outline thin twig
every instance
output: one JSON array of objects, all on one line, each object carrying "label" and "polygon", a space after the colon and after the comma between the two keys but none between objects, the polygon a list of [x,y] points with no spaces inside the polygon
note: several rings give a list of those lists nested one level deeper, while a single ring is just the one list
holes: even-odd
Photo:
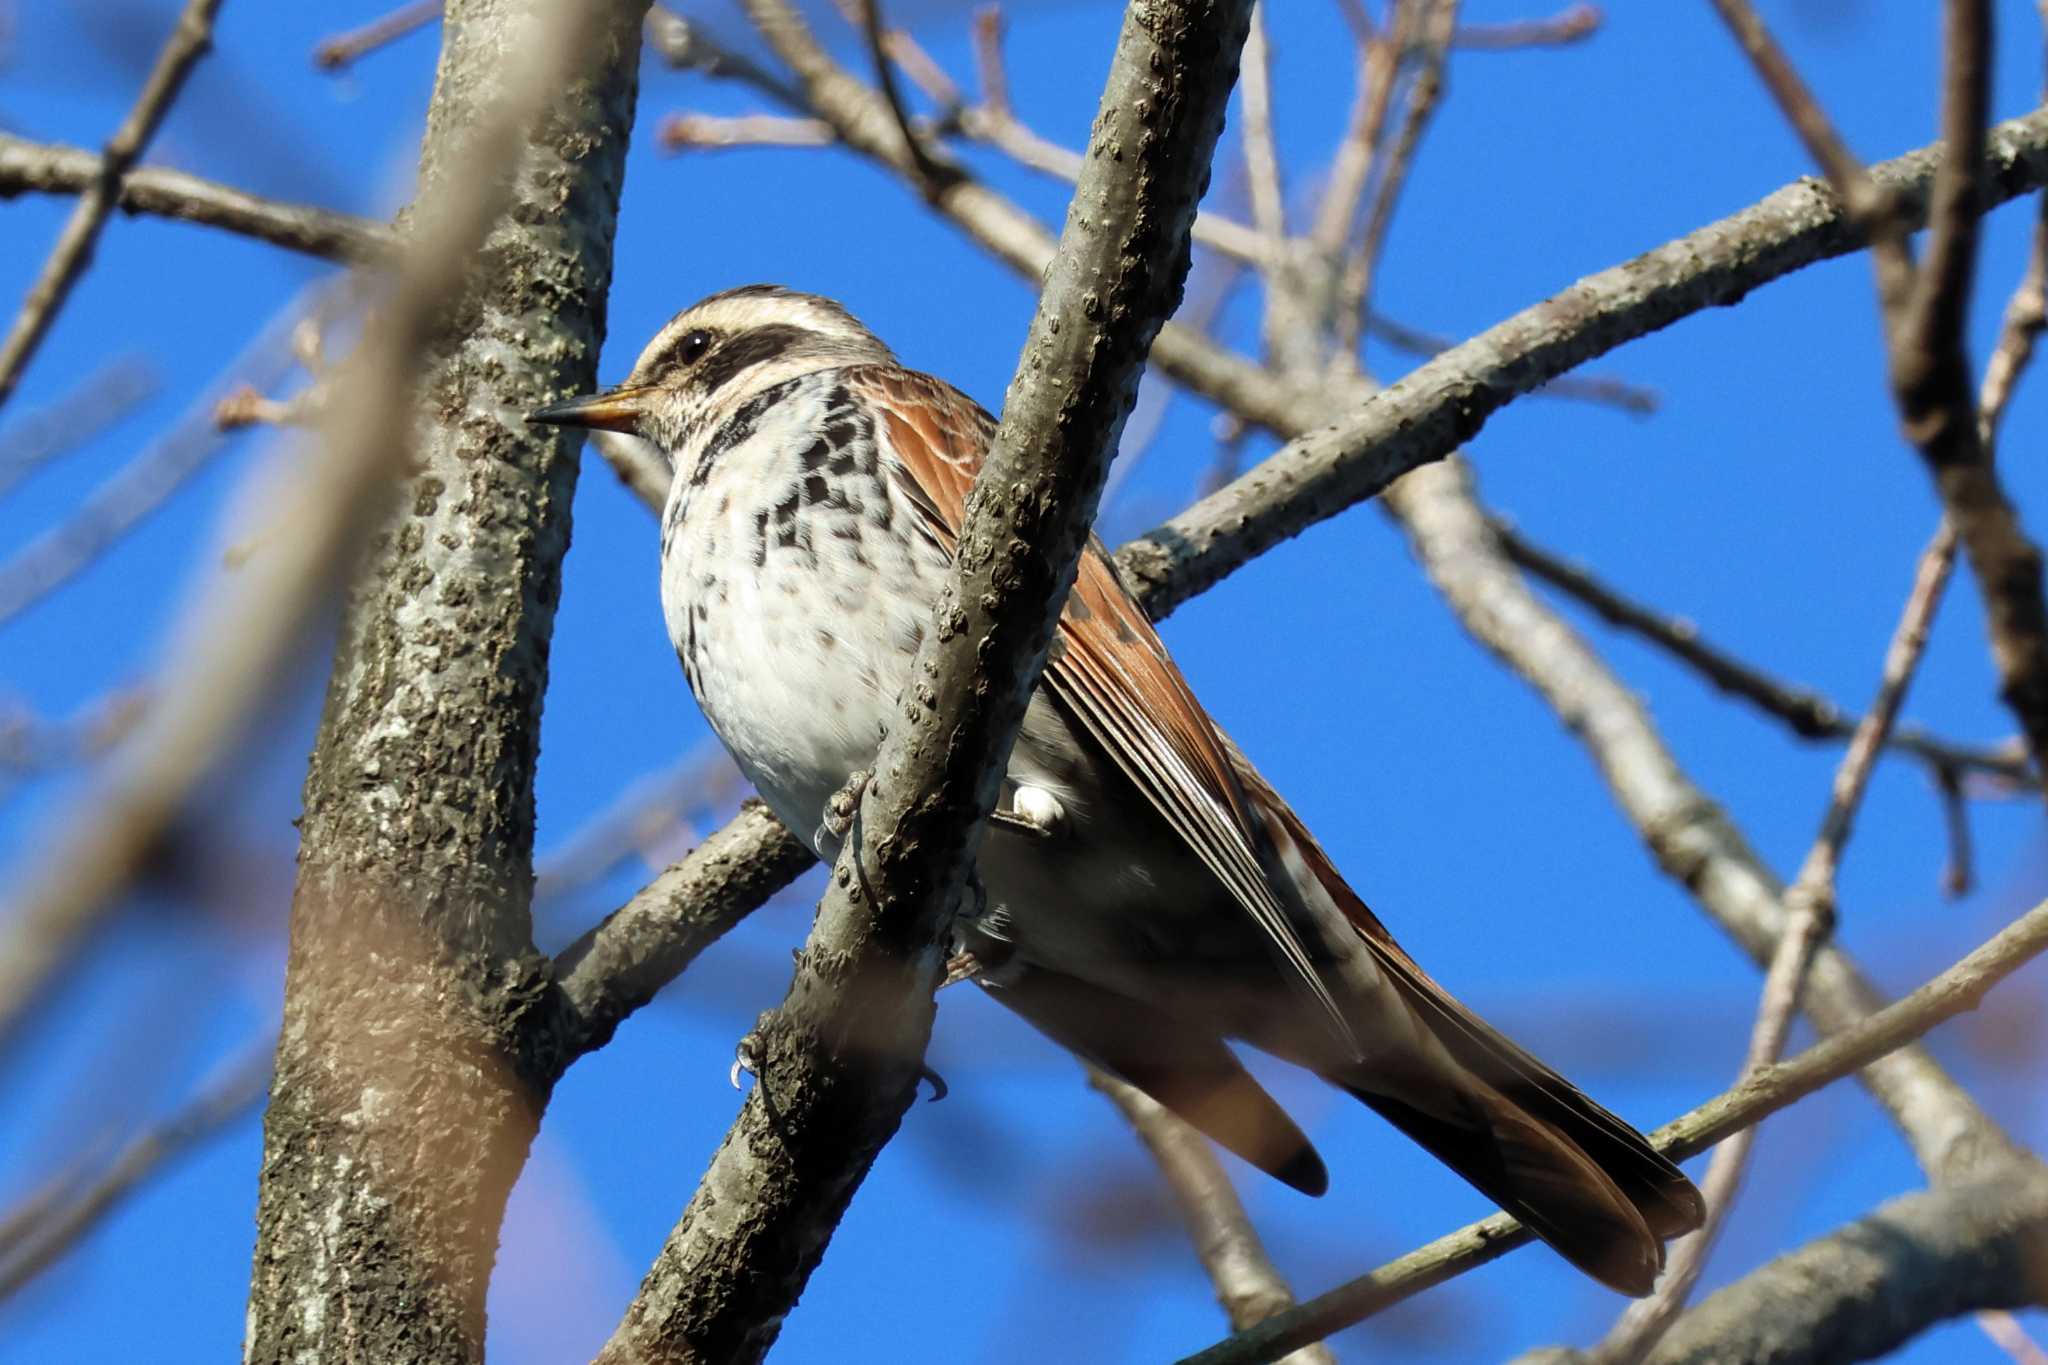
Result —
[{"label": "thin twig", "polygon": [[1335,312],[1340,331],[1340,347],[1347,356],[1356,351],[1362,315],[1369,306],[1373,277],[1395,209],[1424,134],[1443,92],[1443,73],[1457,17],[1460,0],[1422,0],[1426,7],[1417,23],[1406,105],[1401,126],[1382,162],[1359,243],[1348,256],[1339,283]]},{"label": "thin twig", "polygon": [[2002,699],[2019,721],[2037,766],[2048,766],[2048,597],[2044,597],[2041,551],[2028,536],[1983,442],[1977,396],[1970,381],[1964,338],[1984,194],[1980,179],[1991,65],[1991,18],[1988,0],[1946,0],[1941,125],[1948,154],[1937,169],[1929,196],[1930,245],[1925,263],[1915,268],[1904,216],[1852,156],[1746,0],[1713,0],[1718,10],[1851,211],[1869,230],[1888,356],[1889,377],[1904,434],[1922,457],[1969,558],[1983,606]]},{"label": "thin twig", "polygon": [[1360,33],[1354,101],[1317,210],[1309,238],[1326,257],[1334,258],[1348,238],[1370,179],[1402,60],[1423,6],[1432,0],[1391,0],[1392,12],[1386,33],[1377,32],[1368,24]]},{"label": "thin twig", "polygon": [[[1819,945],[1832,933],[1835,919],[1837,871],[1878,754],[1890,732],[1919,663],[1954,562],[1957,538],[1945,518],[1920,558],[1908,598],[1886,652],[1876,696],[1855,731],[1837,771],[1821,829],[1785,899],[1785,926],[1768,968],[1742,1074],[1755,1075],[1778,1061],[1795,1017],[1798,1000]],[[1627,1307],[1592,1355],[1602,1365],[1635,1365],[1644,1359],[1683,1309],[1717,1239],[1743,1179],[1757,1129],[1750,1126],[1716,1148],[1701,1188],[1709,1210],[1706,1224],[1675,1242],[1654,1294]]]},{"label": "thin twig", "polygon": [[313,66],[324,71],[335,72],[409,34],[438,21],[443,8],[442,0],[414,0],[365,25],[324,39],[316,44],[312,56]]},{"label": "thin twig", "polygon": [[729,116],[697,114],[672,114],[660,120],[655,137],[661,149],[671,152],[696,148],[726,148],[742,146],[817,147],[833,144],[837,137],[831,127],[818,119],[760,114]]},{"label": "thin twig", "polygon": [[101,366],[71,390],[49,404],[25,415],[0,433],[0,497],[52,460],[83,446],[126,417],[157,390],[159,381],[155,371],[137,356],[127,354]]},{"label": "thin twig", "polygon": [[[1622,812],[1642,837],[1660,870],[1682,887],[1761,966],[1771,962],[1785,930],[1784,888],[1711,798],[1682,771],[1636,693],[1543,601],[1497,545],[1475,492],[1468,463],[1455,458],[1417,471],[1390,489],[1382,502],[1401,522],[1428,574],[1467,631],[1538,691],[1586,748]],[[1860,1077],[1904,1135],[1924,1169],[1935,1179],[1953,1178],[1995,1161],[2015,1160],[2018,1150],[1992,1117],[1924,1048],[1900,1050]],[[1821,947],[1801,1002],[1803,1013],[1824,1033],[1851,1027],[1877,1008],[1883,997],[1837,946]]]},{"label": "thin twig", "polygon": [[1272,100],[1272,62],[1262,3],[1254,6],[1252,24],[1246,44],[1240,80],[1240,96],[1244,125],[1240,138],[1254,227],[1264,240],[1265,254],[1275,260],[1286,235],[1282,174],[1274,136]]},{"label": "thin twig", "polygon": [[1458,26],[1452,36],[1452,46],[1464,50],[1487,51],[1513,51],[1536,47],[1551,47],[1575,44],[1594,35],[1605,21],[1605,15],[1598,6],[1579,0],[1549,18]]},{"label": "thin twig", "polygon": [[662,845],[690,812],[732,808],[746,787],[725,749],[707,739],[665,770],[631,783],[613,802],[574,830],[560,846],[536,861],[534,900],[540,904],[605,876],[627,858]]},{"label": "thin twig", "polygon": [[644,27],[648,46],[669,68],[697,73],[714,78],[736,80],[763,93],[788,110],[799,111],[806,107],[802,93],[740,52],[728,48],[702,25],[676,12],[670,5],[658,1],[649,7]]},{"label": "thin twig", "polygon": [[[1786,684],[1705,640],[1690,622],[1667,616],[1626,597],[1584,569],[1566,561],[1533,542],[1508,522],[1496,517],[1489,523],[1509,560],[1587,607],[1608,623],[1636,635],[1669,652],[1717,688],[1748,701],[1781,720],[1802,740],[1849,739],[1861,723],[1818,692]],[[1888,734],[1886,746],[1922,759],[1933,774],[1975,772],[1986,774],[2016,788],[2031,788],[2037,783],[2025,753],[2009,749],[1962,746],[1911,727]]]},{"label": "thin twig", "polygon": [[[994,148],[1024,167],[1072,184],[1078,179],[1083,161],[1082,155],[1043,137],[1018,117],[1010,103],[1002,42],[1004,26],[1000,8],[990,5],[977,12],[973,34],[982,102],[958,104],[948,115],[949,125],[965,138]],[[1261,231],[1212,210],[1198,210],[1193,237],[1198,244],[1248,264],[1263,266],[1269,259],[1270,241]]]},{"label": "thin twig", "polygon": [[1975,1314],[1977,1323],[1986,1336],[2012,1359],[2015,1365],[2048,1365],[2048,1354],[2035,1344],[2012,1313],[2006,1310],[1988,1310]]},{"label": "thin twig", "polygon": [[120,183],[157,129],[194,65],[210,49],[213,22],[222,0],[187,0],[133,107],[103,149],[95,178],[82,194],[0,347],[0,407],[12,395],[24,370],[92,256],[99,232],[120,198]]},{"label": "thin twig", "polygon": [[[1124,1116],[1152,1156],[1174,1198],[1192,1242],[1233,1330],[1243,1330],[1296,1305],[1295,1296],[1269,1257],[1243,1205],[1206,1138],[1144,1092],[1091,1066],[1087,1070],[1089,1084],[1109,1099]],[[1335,1365],[1333,1354],[1318,1342],[1286,1356],[1282,1365]]]},{"label": "thin twig", "polygon": [[842,0],[842,6],[851,5],[859,10],[858,24],[866,40],[877,86],[884,97],[915,172],[914,181],[928,198],[934,195],[950,171],[930,155],[925,139],[914,126],[896,79],[895,68],[890,56],[890,44],[886,38],[881,0]]},{"label": "thin twig", "polygon": [[2048,325],[2048,194],[2037,196],[2036,214],[2027,266],[2004,311],[2000,333],[1985,371],[1978,398],[1980,441],[1988,461],[1996,451],[1998,433],[2011,397],[2034,354],[2039,336]]},{"label": "thin twig", "polygon": [[219,403],[239,386],[266,388],[281,381],[291,368],[288,336],[300,317],[323,310],[340,293],[332,279],[310,287],[272,321],[227,369],[233,379],[198,399],[163,436],[148,445],[90,495],[75,514],[48,529],[0,565],[0,624],[5,624],[73,579],[159,508],[191,478],[229,448],[225,429],[216,420]]},{"label": "thin twig", "polygon": [[[1890,1055],[1953,1017],[1974,1009],[1993,987],[2048,948],[2048,902],[2022,915],[1993,938],[1907,996],[1790,1059],[1755,1074],[1649,1135],[1653,1145],[1675,1160],[1694,1155],[1840,1079]],[[1264,1365],[1507,1253],[1531,1240],[1530,1234],[1506,1214],[1497,1214],[1448,1235],[1181,1361],[1179,1365]]]},{"label": "thin twig", "polygon": [[7,1234],[0,1238],[0,1304],[60,1260],[127,1197],[177,1157],[254,1112],[269,1082],[271,1041],[267,1037],[234,1061],[219,1080],[203,1087],[184,1107],[162,1122],[141,1131],[124,1146],[108,1167],[90,1180],[80,1171],[53,1181],[47,1192],[4,1219]]},{"label": "thin twig", "polygon": [[[1532,390],[1531,396],[1589,402],[1609,406],[1634,415],[1647,416],[1656,413],[1663,404],[1658,391],[1613,376],[1568,374],[1553,379]],[[1384,340],[1399,350],[1426,358],[1441,354],[1457,344],[1452,338],[1403,324],[1365,307],[1351,316],[1361,319],[1364,334]]]}]

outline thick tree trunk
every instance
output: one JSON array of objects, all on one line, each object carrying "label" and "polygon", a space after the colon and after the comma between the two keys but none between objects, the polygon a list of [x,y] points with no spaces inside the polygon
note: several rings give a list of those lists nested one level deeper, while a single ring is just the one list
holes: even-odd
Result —
[{"label": "thick tree trunk", "polygon": [[[553,978],[530,938],[533,783],[549,646],[576,474],[576,443],[526,425],[522,414],[548,399],[592,388],[611,274],[612,242],[636,91],[641,4],[600,0],[588,60],[547,102],[517,171],[511,202],[484,242],[462,302],[429,352],[421,376],[412,459],[347,592],[332,679],[307,783],[282,1032],[266,1128],[246,1360],[470,1361],[482,1358],[485,1294],[505,1201],[526,1153],[557,1068]],[[522,0],[451,0],[421,161],[421,198],[481,169],[464,157],[470,134],[495,105],[536,11]]]}]

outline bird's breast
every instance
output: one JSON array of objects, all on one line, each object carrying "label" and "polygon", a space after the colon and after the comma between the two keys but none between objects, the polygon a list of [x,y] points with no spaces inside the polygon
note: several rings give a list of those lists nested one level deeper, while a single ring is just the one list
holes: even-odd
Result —
[{"label": "bird's breast", "polygon": [[682,453],[666,519],[661,595],[669,633],[700,706],[743,771],[789,828],[805,835],[816,827],[826,801],[852,771],[871,765],[888,708],[899,693],[927,621],[947,558],[915,529],[882,463],[872,418],[836,383],[797,385],[760,411],[741,411],[698,445],[723,445],[707,462],[702,450]]}]

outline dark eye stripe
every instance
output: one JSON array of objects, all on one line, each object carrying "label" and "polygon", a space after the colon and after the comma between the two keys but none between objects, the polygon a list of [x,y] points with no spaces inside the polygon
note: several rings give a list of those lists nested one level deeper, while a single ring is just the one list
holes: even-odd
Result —
[{"label": "dark eye stripe", "polygon": [[747,369],[778,357],[805,342],[816,338],[817,334],[809,329],[785,324],[770,324],[751,329],[734,337],[713,351],[697,368],[692,378],[706,393],[719,388]]}]

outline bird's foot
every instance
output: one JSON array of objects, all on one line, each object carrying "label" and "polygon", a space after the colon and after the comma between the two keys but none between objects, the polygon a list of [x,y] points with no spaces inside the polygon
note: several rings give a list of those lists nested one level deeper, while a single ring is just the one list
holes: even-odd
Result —
[{"label": "bird's foot", "polygon": [[850,774],[844,786],[829,799],[813,839],[814,845],[828,862],[835,859],[837,852],[853,825],[861,798],[871,780],[872,773],[864,769]]},{"label": "bird's foot", "polygon": [[749,1032],[736,1046],[735,1055],[729,1074],[729,1081],[735,1090],[742,1090],[741,1073],[758,1078],[758,1058],[755,1035]]}]

